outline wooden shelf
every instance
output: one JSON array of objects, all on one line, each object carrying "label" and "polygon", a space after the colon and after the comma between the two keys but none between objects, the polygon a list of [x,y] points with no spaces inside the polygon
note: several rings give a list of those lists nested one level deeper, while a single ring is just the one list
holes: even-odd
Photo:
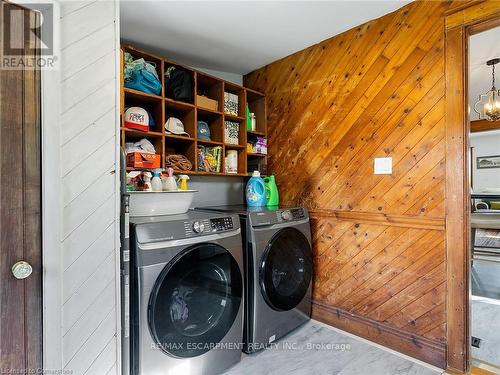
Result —
[{"label": "wooden shelf", "polygon": [[212,141],[211,140],[197,139],[197,143],[202,145],[215,146],[222,146],[223,144],[222,142]]},{"label": "wooden shelf", "polygon": [[178,170],[174,169],[174,174],[178,175],[179,174],[193,175],[208,176],[219,176],[240,177],[245,177],[249,174],[245,173],[237,173],[237,174],[217,172],[193,171],[195,170],[187,171]]},{"label": "wooden shelf", "polygon": [[189,103],[175,100],[173,99],[167,98],[163,99],[165,100],[166,104],[172,108],[178,109],[181,110],[191,110],[195,108],[194,104]]},{"label": "wooden shelf", "polygon": [[211,116],[221,116],[223,113],[219,111],[217,111],[210,109],[202,107],[197,107],[198,114],[201,114]]},{"label": "wooden shelf", "polygon": [[267,154],[255,153],[251,153],[247,152],[248,156],[253,157],[267,157]]},{"label": "wooden shelf", "polygon": [[126,97],[132,97],[143,100],[148,101],[160,101],[164,98],[163,97],[158,95],[146,93],[144,92],[128,88],[124,88],[124,93]]},{"label": "wooden shelf", "polygon": [[246,149],[246,146],[242,145],[239,145],[226,143],[225,144],[226,149]]},{"label": "wooden shelf", "polygon": [[[121,76],[121,107],[122,121],[121,144],[134,139],[145,138],[151,141],[162,158],[161,168],[165,168],[165,155],[180,154],[186,156],[193,166],[191,171],[176,170],[175,174],[181,174],[207,176],[223,176],[246,177],[251,168],[258,168],[262,174],[266,173],[267,160],[266,155],[247,152],[247,145],[248,137],[255,135],[267,137],[265,94],[196,70],[162,57],[147,52],[129,45],[123,45],[121,52],[122,71]],[[123,60],[125,51],[131,53],[134,58],[143,58],[156,64],[156,69],[162,84],[162,90],[159,96],[123,87]],[[218,146],[222,147],[221,171],[225,171],[224,158],[227,150],[236,150],[238,154],[238,174],[233,174],[221,172],[217,173],[198,171],[197,148],[201,145],[211,147]],[[193,103],[175,100],[166,96],[166,91],[164,74],[167,68],[172,65],[184,69],[193,75]],[[146,109],[155,121],[155,125],[147,132],[123,128],[125,107],[138,106]],[[239,138],[239,145],[225,143],[225,120],[240,123]],[[164,133],[164,125],[170,117],[178,118],[183,124],[189,137]],[[238,96],[238,116],[223,113],[225,92],[229,92]],[[218,102],[218,110],[212,110],[197,105],[196,94],[204,95]],[[257,132],[246,131],[246,109],[247,103],[252,113],[256,113],[257,123]],[[211,140],[197,139],[197,121],[203,121],[207,123],[210,129]],[[134,168],[127,168],[128,172]],[[252,165],[248,165],[251,159]]]},{"label": "wooden shelf", "polygon": [[266,134],[267,133],[263,132],[255,131],[247,130],[247,133],[253,135],[260,136],[264,136],[265,138]]},{"label": "wooden shelf", "polygon": [[224,116],[225,120],[232,121],[240,122],[245,120],[245,117],[240,116],[236,116],[231,114],[224,113]]},{"label": "wooden shelf", "polygon": [[246,87],[247,95],[247,101],[252,101],[264,98],[265,96],[265,95],[257,91],[247,88]]},{"label": "wooden shelf", "polygon": [[126,134],[127,135],[139,137],[150,138],[148,137],[161,138],[163,135],[163,133],[152,131],[144,132],[139,130],[122,127],[121,130],[123,130]]},{"label": "wooden shelf", "polygon": [[180,135],[170,134],[165,133],[165,137],[168,143],[169,140],[174,140],[188,142],[193,142],[197,139],[191,137],[185,136]]}]

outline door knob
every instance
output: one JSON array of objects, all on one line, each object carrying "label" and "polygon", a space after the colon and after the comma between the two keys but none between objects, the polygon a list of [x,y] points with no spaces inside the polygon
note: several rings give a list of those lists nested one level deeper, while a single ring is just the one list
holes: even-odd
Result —
[{"label": "door knob", "polygon": [[33,270],[31,265],[28,262],[24,261],[17,261],[12,267],[12,272],[13,276],[17,279],[24,279],[30,276]]}]

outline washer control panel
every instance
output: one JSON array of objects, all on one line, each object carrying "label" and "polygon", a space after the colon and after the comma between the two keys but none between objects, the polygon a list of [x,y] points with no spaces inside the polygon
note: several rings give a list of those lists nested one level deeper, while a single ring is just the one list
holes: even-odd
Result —
[{"label": "washer control panel", "polygon": [[235,228],[232,217],[221,217],[217,218],[201,220],[188,221],[184,222],[184,228],[186,237],[191,237],[199,235],[205,235],[213,233],[226,231],[231,230]]},{"label": "washer control panel", "polygon": [[195,233],[203,233],[203,232],[205,228],[205,224],[201,221],[195,221],[192,226],[192,228]]},{"label": "washer control panel", "polygon": [[231,230],[234,228],[232,217],[221,217],[223,218],[218,218],[210,219],[210,223],[212,232],[218,232],[222,231]]}]

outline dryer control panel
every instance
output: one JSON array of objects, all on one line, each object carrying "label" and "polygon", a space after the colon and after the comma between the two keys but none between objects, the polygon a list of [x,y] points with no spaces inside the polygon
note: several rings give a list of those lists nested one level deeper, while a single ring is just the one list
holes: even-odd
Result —
[{"label": "dryer control panel", "polygon": [[210,219],[189,221],[184,222],[184,226],[186,237],[190,237],[198,235],[205,235],[213,233],[222,232],[231,230],[235,229],[232,217],[219,217]]},{"label": "dryer control panel", "polygon": [[280,210],[276,211],[277,217],[278,222],[295,221],[302,220],[306,218],[307,217],[305,213],[303,208],[291,208],[293,209],[288,209]]},{"label": "dryer control panel", "polygon": [[298,207],[296,208],[272,209],[263,209],[259,211],[249,212],[250,221],[252,227],[259,227],[272,225],[276,224],[292,222],[305,220],[309,218],[308,211],[304,208]]}]

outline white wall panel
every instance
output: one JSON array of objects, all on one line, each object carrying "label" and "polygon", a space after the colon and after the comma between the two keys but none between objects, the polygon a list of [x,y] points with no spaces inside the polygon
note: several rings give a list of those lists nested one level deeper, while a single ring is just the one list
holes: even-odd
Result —
[{"label": "white wall panel", "polygon": [[106,172],[62,210],[64,219],[62,235],[65,237],[75,230],[102,205],[109,199],[114,198],[115,188],[115,175]]},{"label": "white wall panel", "polygon": [[81,161],[75,168],[63,176],[63,190],[62,194],[63,202],[63,206],[67,205],[105,173],[114,170],[115,165],[114,156],[114,151],[117,146],[115,136],[113,136],[107,140],[106,143],[86,158]]},{"label": "white wall panel", "polygon": [[64,49],[76,42],[94,33],[115,20],[115,1],[98,1],[86,6],[79,7],[76,11],[69,12],[62,16],[61,21],[61,48]]},{"label": "white wall panel", "polygon": [[63,145],[61,150],[64,161],[62,168],[62,174],[65,175],[76,167],[84,160],[86,159],[108,140],[114,136],[115,129],[112,128],[108,125],[113,122],[115,118],[115,110],[112,108],[105,114],[87,127],[71,140]]},{"label": "white wall panel", "polygon": [[[61,115],[61,122],[65,125],[61,130],[63,144],[68,142],[81,132],[104,116],[107,113],[115,109],[115,97],[116,91],[115,84],[115,80],[111,79],[108,83],[101,87],[97,91],[69,109]],[[92,107],[91,111],[87,110]]]},{"label": "white wall panel", "polygon": [[99,325],[89,338],[84,343],[80,349],[69,361],[65,366],[65,369],[71,370],[73,374],[85,374],[95,361],[106,348],[110,340],[112,340],[116,332],[115,327],[116,313],[114,308]]},{"label": "white wall panel", "polygon": [[62,96],[61,107],[63,113],[77,103],[90,95],[92,95],[101,87],[110,81],[110,77],[114,77],[116,67],[115,63],[116,56],[114,51],[104,56],[76,73],[68,78],[62,81],[62,91],[66,94]]},{"label": "white wall panel", "polygon": [[114,203],[113,199],[109,199],[101,206],[74,231],[65,239],[64,238],[62,249],[63,254],[62,265],[64,271],[93,244],[109,226],[114,224],[115,219],[113,209]]},{"label": "white wall panel", "polygon": [[110,225],[83,254],[80,255],[64,272],[65,278],[65,282],[63,286],[63,300],[65,303],[86,280],[89,274],[94,270],[113,252],[114,234],[114,226]]},{"label": "white wall panel", "polygon": [[72,371],[73,375],[117,374],[119,370],[119,326],[118,315],[119,307],[117,266],[119,247],[117,214],[118,210],[117,162],[118,132],[117,88],[119,52],[117,48],[119,37],[116,26],[116,8],[118,4],[113,1],[102,0],[98,1],[62,1],[60,24],[61,45],[60,68],[60,119],[61,193],[62,215],[60,224],[62,257],[61,262],[63,283],[62,288],[62,360],[65,370]]},{"label": "white wall panel", "polygon": [[475,192],[492,191],[492,189],[500,189],[500,168],[489,168],[477,169],[477,157],[484,156],[489,156],[500,155],[500,131],[490,131],[488,132],[484,132],[472,133],[470,140],[470,145],[474,147],[473,154],[473,178],[474,190]]},{"label": "white wall panel", "polygon": [[92,334],[99,325],[114,308],[115,298],[115,292],[114,283],[110,282],[109,284],[96,299],[88,309],[85,314],[82,315],[81,319],[77,320],[73,326],[65,333],[63,340],[64,358],[68,359],[72,358],[81,348],[86,341]]},{"label": "white wall panel", "polygon": [[70,77],[82,69],[95,62],[109,53],[114,51],[114,22],[111,21],[108,25],[92,34],[70,45],[63,50],[61,78],[64,80]]}]

